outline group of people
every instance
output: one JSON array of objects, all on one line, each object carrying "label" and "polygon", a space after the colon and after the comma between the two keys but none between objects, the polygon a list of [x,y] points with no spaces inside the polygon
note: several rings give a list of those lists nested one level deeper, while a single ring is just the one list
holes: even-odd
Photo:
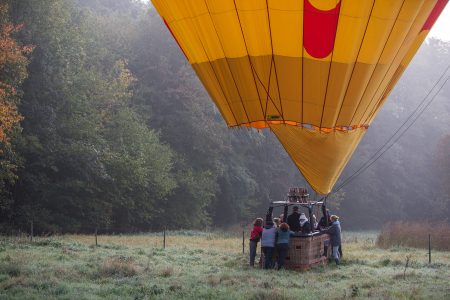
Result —
[{"label": "group of people", "polygon": [[323,216],[318,223],[313,214],[311,222],[304,213],[299,213],[299,208],[294,205],[292,214],[287,217],[287,222],[283,222],[285,216],[281,215],[278,219],[268,215],[265,222],[262,218],[258,218],[254,221],[254,225],[250,235],[250,266],[254,266],[258,243],[261,241],[261,245],[264,256],[264,268],[269,269],[273,268],[273,255],[276,250],[277,254],[277,269],[281,269],[284,265],[289,247],[290,236],[309,234],[312,230],[330,234],[330,241],[325,242],[324,251],[325,257],[328,251],[329,243],[331,243],[332,251],[332,256],[338,266],[342,255],[341,248],[341,229],[338,215],[330,215],[328,210],[326,210],[326,216]]}]

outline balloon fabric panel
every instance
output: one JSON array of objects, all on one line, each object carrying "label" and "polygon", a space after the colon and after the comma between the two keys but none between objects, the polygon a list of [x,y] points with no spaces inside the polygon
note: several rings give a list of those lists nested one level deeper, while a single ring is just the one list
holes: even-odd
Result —
[{"label": "balloon fabric panel", "polygon": [[[363,135],[449,0],[301,0],[297,1],[255,0],[151,0],[229,126],[242,126],[258,128],[270,128],[276,135],[309,183],[318,192],[328,194]],[[323,150],[337,155],[314,155],[310,157],[305,153],[318,153]],[[320,141],[311,146],[305,147],[306,141]],[[295,142],[285,140],[294,138]]]}]

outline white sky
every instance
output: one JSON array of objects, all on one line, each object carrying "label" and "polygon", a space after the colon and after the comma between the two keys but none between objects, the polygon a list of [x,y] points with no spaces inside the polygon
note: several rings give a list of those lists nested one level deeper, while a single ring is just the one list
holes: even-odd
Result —
[{"label": "white sky", "polygon": [[449,3],[441,14],[440,16],[434,25],[428,36],[431,37],[435,37],[441,39],[441,40],[450,41],[450,3]]}]

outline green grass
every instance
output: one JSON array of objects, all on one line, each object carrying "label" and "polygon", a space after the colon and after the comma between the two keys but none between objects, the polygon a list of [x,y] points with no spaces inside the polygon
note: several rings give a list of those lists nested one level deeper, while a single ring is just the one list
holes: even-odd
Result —
[{"label": "green grass", "polygon": [[[429,265],[427,252],[421,249],[401,248],[378,249],[375,245],[376,233],[344,233],[344,260],[339,268],[333,264],[302,273],[291,271],[265,271],[247,266],[247,255],[242,254],[242,240],[237,234],[210,232],[178,231],[168,233],[166,250],[162,249],[162,236],[158,234],[141,235],[99,236],[99,247],[94,247],[94,236],[78,235],[69,235],[47,238],[37,238],[32,244],[24,238],[0,237],[0,299],[207,299],[341,299],[345,298],[406,299],[450,299],[450,252],[433,252],[433,262]],[[406,256],[410,257],[409,267],[404,271]]]}]

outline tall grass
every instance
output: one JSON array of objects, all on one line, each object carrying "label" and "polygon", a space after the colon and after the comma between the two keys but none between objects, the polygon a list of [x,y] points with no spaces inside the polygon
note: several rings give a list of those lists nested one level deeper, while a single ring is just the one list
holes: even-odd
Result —
[{"label": "tall grass", "polygon": [[[218,300],[241,299],[345,299],[349,298],[400,299],[448,299],[448,279],[450,275],[450,252],[435,251],[432,264],[428,264],[428,258],[421,249],[403,248],[379,249],[375,244],[377,232],[343,232],[344,257],[339,267],[332,264],[301,273],[287,270],[271,271],[248,267],[248,241],[246,236],[246,253],[242,255],[242,232],[235,233],[184,231],[166,231],[166,249],[162,248],[162,234],[118,235],[99,235],[97,247],[93,235],[71,235],[44,237],[36,237],[32,243],[26,238],[0,237],[0,299],[181,299],[214,299]],[[405,256],[409,257],[409,266],[405,268]]]},{"label": "tall grass", "polygon": [[450,224],[446,223],[437,223],[435,224],[429,223],[396,222],[394,223],[388,223],[381,231],[377,238],[376,243],[377,246],[383,248],[388,248],[393,246],[423,248],[428,248],[429,239],[429,235],[431,235],[431,247],[435,250],[450,250]]}]

